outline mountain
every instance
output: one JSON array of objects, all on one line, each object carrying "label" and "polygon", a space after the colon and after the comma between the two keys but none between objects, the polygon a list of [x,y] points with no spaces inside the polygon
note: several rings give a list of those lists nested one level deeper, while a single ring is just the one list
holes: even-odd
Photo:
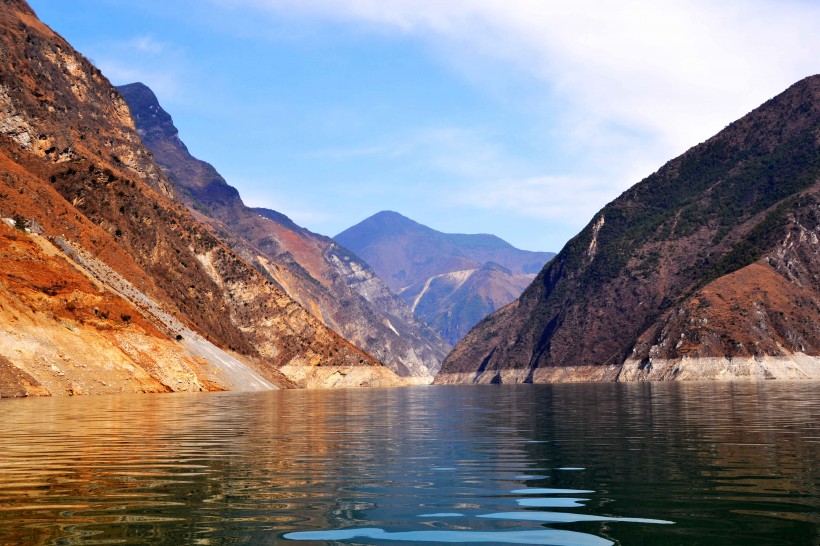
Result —
[{"label": "mountain", "polygon": [[153,392],[315,386],[397,385],[403,380],[329,329],[218,238],[209,227],[196,220],[177,199],[172,185],[143,145],[125,101],[98,69],[43,23],[23,0],[3,0],[0,21],[0,215],[0,304],[0,396],[129,392]]},{"label": "mountain", "polygon": [[273,210],[248,208],[239,195],[210,164],[193,157],[180,139],[172,118],[160,105],[154,93],[141,82],[118,87],[133,115],[139,134],[165,175],[172,181],[179,198],[201,222],[205,223],[247,261],[329,327],[363,350],[375,356],[401,376],[414,377],[423,382],[431,381],[451,347],[427,326],[416,320],[407,305],[393,294],[365,263],[331,239],[311,232],[297,225],[286,216]]},{"label": "mountain", "polygon": [[535,275],[554,254],[520,250],[493,235],[444,234],[391,211],[383,211],[338,234],[334,239],[366,261],[381,279],[410,306],[416,317],[430,325],[451,343],[456,343],[475,324],[490,313],[514,300],[533,279]]},{"label": "mountain", "polygon": [[801,81],[711,138],[678,157],[607,205],[541,272],[519,299],[478,324],[455,348],[446,360],[436,382],[527,382],[668,379],[820,379],[820,75]]}]

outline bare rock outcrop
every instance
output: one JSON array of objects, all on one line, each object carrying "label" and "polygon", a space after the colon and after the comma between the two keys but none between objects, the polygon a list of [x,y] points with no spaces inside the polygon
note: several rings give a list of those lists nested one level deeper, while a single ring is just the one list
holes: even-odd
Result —
[{"label": "bare rock outcrop", "polygon": [[[4,265],[0,279],[5,289],[0,296],[0,357],[12,391],[20,392],[20,385],[31,384],[30,393],[74,394],[132,391],[156,392],[294,386],[278,368],[319,365],[366,368],[387,382],[381,363],[334,333],[217,237],[176,199],[174,188],[142,143],[123,97],[91,63],[36,18],[25,2],[5,2],[0,14],[0,216],[13,219],[11,225],[39,225],[39,237],[7,225],[0,237]],[[93,276],[94,264],[103,264],[111,272],[106,279]],[[244,374],[249,383],[242,385],[238,378]],[[403,381],[393,374],[394,385]]]}]

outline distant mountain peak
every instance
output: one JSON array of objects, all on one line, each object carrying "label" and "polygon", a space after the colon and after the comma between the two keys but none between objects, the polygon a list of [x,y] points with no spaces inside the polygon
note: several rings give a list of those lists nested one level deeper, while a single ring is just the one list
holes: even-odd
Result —
[{"label": "distant mountain peak", "polygon": [[388,218],[404,219],[412,222],[412,220],[398,212],[391,210],[384,210],[374,214],[370,217],[371,219]]},{"label": "distant mountain peak", "polygon": [[[178,138],[178,130],[173,122],[172,116],[165,111],[160,105],[158,98],[151,88],[140,82],[117,86],[118,90],[132,108],[132,115],[143,137],[146,132],[153,130],[159,131],[165,137]],[[181,141],[176,141],[177,145],[184,146]]]},{"label": "distant mountain peak", "polygon": [[121,92],[124,90],[135,96],[140,95],[152,102],[157,106],[159,106],[158,100],[155,94],[151,88],[142,82],[134,82],[129,84],[125,84],[117,87]]},{"label": "distant mountain peak", "polygon": [[[410,230],[432,230],[428,227],[405,216],[397,212],[389,210],[385,210],[376,213],[356,225],[361,227],[360,233],[377,232],[381,233],[388,232],[402,232]],[[343,235],[339,234],[337,237]]]},{"label": "distant mountain peak", "polygon": [[329,239],[299,226],[284,214],[270,209],[247,207],[236,190],[211,165],[192,156],[179,138],[171,116],[162,109],[155,94],[144,84],[134,83],[119,88],[130,108],[143,140],[164,172],[172,179],[182,202],[191,209],[207,217],[206,221],[248,261],[329,327],[337,330],[351,342],[380,359],[399,374],[428,378],[435,373],[450,347],[427,326],[414,319],[408,306],[391,292],[362,261]]},{"label": "distant mountain peak", "polygon": [[337,235],[335,239],[341,244],[352,250],[375,270],[377,275],[414,310],[416,316],[431,325],[449,341],[455,342],[475,323],[489,313],[515,299],[554,253],[521,251],[495,235],[485,234],[454,234],[442,233],[393,211],[381,211]]}]

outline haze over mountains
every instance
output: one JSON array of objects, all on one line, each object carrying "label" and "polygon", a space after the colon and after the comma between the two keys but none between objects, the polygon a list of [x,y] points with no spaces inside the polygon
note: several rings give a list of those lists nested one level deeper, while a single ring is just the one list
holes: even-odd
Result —
[{"label": "haze over mountains", "polygon": [[297,225],[281,212],[264,209],[252,209],[244,205],[237,190],[228,184],[210,164],[192,157],[179,137],[170,115],[163,110],[153,92],[143,84],[136,83],[118,87],[129,106],[138,131],[157,163],[172,182],[180,199],[200,221],[206,224],[246,260],[324,323],[363,350],[376,357],[399,375],[431,381],[451,347],[425,325],[415,320],[409,308],[389,290],[365,263],[329,238],[311,232]]},{"label": "haze over mountains", "polygon": [[379,277],[410,306],[416,317],[430,325],[451,343],[455,343],[486,315],[516,299],[554,253],[525,251],[516,248],[496,236],[485,234],[446,234],[432,229],[392,211],[382,211],[333,237],[336,241],[353,251],[370,265]]},{"label": "haze over mountains", "polygon": [[705,142],[678,157],[607,205],[541,272],[519,299],[478,324],[448,356],[436,382],[527,382],[659,379],[820,379],[820,75],[799,82]]}]

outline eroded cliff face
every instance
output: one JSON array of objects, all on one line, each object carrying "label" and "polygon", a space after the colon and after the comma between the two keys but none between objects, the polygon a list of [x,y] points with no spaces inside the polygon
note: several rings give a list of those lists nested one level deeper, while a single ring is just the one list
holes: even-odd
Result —
[{"label": "eroded cliff face", "polygon": [[230,186],[211,165],[192,157],[181,140],[169,114],[162,109],[152,90],[137,82],[120,88],[132,111],[140,134],[166,175],[171,179],[182,202],[249,263],[253,264],[272,282],[323,322],[353,344],[373,355],[398,374],[422,382],[431,382],[450,346],[425,325],[416,320],[405,304],[394,295],[363,261],[332,240],[300,227],[281,213],[265,209],[251,209],[245,206],[236,189]]},{"label": "eroded cliff face", "polygon": [[423,284],[412,286],[401,292],[400,297],[409,303],[415,315],[429,324],[448,340],[456,344],[480,320],[515,300],[529,285],[535,279],[535,274],[513,274],[508,269],[493,263],[488,263],[480,267],[437,274],[427,279]]},{"label": "eroded cliff face", "polygon": [[[817,296],[820,292],[820,228],[815,220],[805,216],[790,219],[790,228],[785,237],[767,256],[748,266],[713,281],[664,314],[654,325],[640,336],[621,373],[621,380],[690,379],[820,379],[820,301]],[[816,202],[801,211],[820,217],[820,205]]]},{"label": "eroded cliff face", "polygon": [[95,67],[39,21],[23,2],[6,3],[0,14],[0,215],[36,226],[37,236],[8,226],[0,236],[0,248],[6,261],[1,280],[5,285],[0,316],[2,368],[12,391],[59,394],[136,391],[201,390],[293,386],[280,369],[319,365],[345,371],[364,366],[386,384],[401,384],[399,378],[383,373],[380,363],[335,334],[218,239],[174,198],[173,188],[142,144],[124,100]]},{"label": "eroded cliff face", "polygon": [[[222,387],[197,376],[195,362],[164,336],[132,306],[87,278],[74,268],[48,240],[41,236],[32,236],[3,222],[0,226],[0,258],[4,273],[0,278],[0,321],[4,325],[0,331],[0,368],[5,376],[0,382],[0,396],[21,396],[31,394],[69,393],[74,394],[118,392],[125,383],[128,390],[144,392],[195,391]],[[158,355],[143,362],[141,356],[144,352]],[[154,363],[168,361],[162,369],[152,370]]]},{"label": "eroded cliff face", "polygon": [[517,382],[662,379],[703,379],[818,378],[820,269],[817,259],[818,199],[820,192],[820,75],[800,82],[702,144],[675,159],[601,210],[541,273],[517,301],[480,323],[449,355],[435,382]]}]

